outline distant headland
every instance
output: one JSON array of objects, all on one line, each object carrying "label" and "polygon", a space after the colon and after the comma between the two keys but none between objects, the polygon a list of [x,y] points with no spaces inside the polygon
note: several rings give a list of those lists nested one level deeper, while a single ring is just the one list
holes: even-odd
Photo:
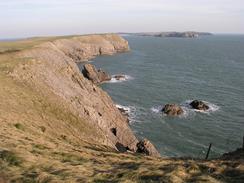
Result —
[{"label": "distant headland", "polygon": [[149,32],[133,33],[120,33],[118,34],[125,35],[125,34],[128,35],[145,36],[164,37],[168,37],[185,38],[196,38],[202,36],[210,36],[214,34],[207,32],[199,32],[191,31],[187,31],[185,32]]}]

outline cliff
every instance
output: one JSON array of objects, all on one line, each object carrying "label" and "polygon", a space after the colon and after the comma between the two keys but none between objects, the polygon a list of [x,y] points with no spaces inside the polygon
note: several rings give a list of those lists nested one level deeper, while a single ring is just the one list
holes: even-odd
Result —
[{"label": "cliff", "polygon": [[[136,145],[138,142],[128,125],[127,120],[115,106],[110,97],[98,87],[86,79],[81,73],[75,63],[76,62],[84,61],[98,55],[108,54],[110,55],[115,53],[129,50],[128,42],[116,35],[110,34],[112,35],[93,35],[77,37],[74,37],[70,39],[60,39],[43,43],[27,50],[22,51],[16,55],[17,58],[26,59],[28,63],[20,64],[10,75],[19,81],[34,87],[38,92],[40,94],[53,100],[54,95],[59,105],[65,106],[73,114],[78,116],[95,130],[101,136],[98,138],[92,134],[89,134],[93,139],[96,142],[118,149],[116,146],[122,145],[132,151],[136,151]],[[114,127],[117,132],[115,136],[111,131]],[[87,134],[84,138],[78,131],[77,135],[86,139]]]},{"label": "cliff", "polygon": [[[177,158],[164,158],[144,156],[132,152],[138,150],[138,141],[132,132],[126,119],[116,107],[110,97],[101,89],[83,76],[75,63],[89,59],[102,54],[112,54],[129,50],[128,42],[119,36],[112,34],[100,35],[75,36],[56,38],[36,38],[32,40],[23,40],[11,44],[11,49],[3,47],[0,57],[0,138],[0,182],[124,182],[199,182],[203,181],[212,182],[224,182],[232,180],[242,182],[243,178],[243,157],[233,161],[225,160],[212,160],[208,161]],[[144,151],[145,146],[153,146],[146,140],[139,143],[139,151]],[[125,153],[118,152],[129,150]]]}]

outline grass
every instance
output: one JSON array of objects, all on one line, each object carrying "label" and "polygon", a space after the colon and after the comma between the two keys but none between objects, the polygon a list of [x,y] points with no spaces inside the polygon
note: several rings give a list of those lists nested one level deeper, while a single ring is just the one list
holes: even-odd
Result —
[{"label": "grass", "polygon": [[6,162],[11,166],[20,166],[20,165],[22,161],[16,154],[10,151],[4,150],[0,150],[0,159],[5,162]]},{"label": "grass", "polygon": [[15,41],[0,41],[0,55],[3,54],[14,53],[23,50],[31,48],[39,44],[49,41],[54,41],[58,39],[63,39],[75,37],[76,36],[71,35],[69,36],[63,36],[45,37],[36,37],[23,39]]},{"label": "grass", "polygon": [[41,150],[45,150],[49,149],[49,148],[41,144],[34,144],[32,145],[34,149],[35,148]]}]

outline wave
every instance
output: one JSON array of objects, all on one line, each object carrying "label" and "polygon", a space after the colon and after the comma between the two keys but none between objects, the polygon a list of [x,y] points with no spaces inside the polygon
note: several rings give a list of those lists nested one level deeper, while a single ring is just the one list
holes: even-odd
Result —
[{"label": "wave", "polygon": [[128,75],[120,75],[118,76],[122,76],[122,78],[118,79],[114,78],[117,76],[119,75],[113,75],[112,76],[112,77],[110,81],[107,81],[107,83],[119,83],[130,80],[134,79],[134,78]]},{"label": "wave", "polygon": [[154,106],[156,107],[151,107],[151,109],[150,110],[154,113],[160,113],[162,109],[163,106]]},{"label": "wave", "polygon": [[128,114],[129,123],[130,121],[131,123],[136,121],[135,117],[136,119],[136,107],[132,106],[125,106],[118,104],[114,105],[119,109],[123,109],[124,110],[126,114]]}]

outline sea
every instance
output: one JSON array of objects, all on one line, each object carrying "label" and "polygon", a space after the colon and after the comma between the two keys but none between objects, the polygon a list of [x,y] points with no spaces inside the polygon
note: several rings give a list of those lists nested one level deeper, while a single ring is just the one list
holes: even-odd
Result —
[{"label": "sea", "polygon": [[[125,79],[121,81],[113,79],[109,82],[100,85],[111,97],[118,106],[123,107],[128,110],[129,114],[131,128],[139,139],[148,138],[156,147],[163,157],[182,157],[205,158],[210,142],[212,146],[209,157],[214,158],[226,152],[232,151],[242,146],[244,131],[244,35],[222,35],[204,36],[197,38],[165,38],[145,36],[123,36],[129,43],[131,51],[110,56],[100,56],[91,61],[97,68],[101,68],[112,75],[120,74],[125,75]],[[180,105],[184,111],[182,115],[175,117],[171,117],[164,115],[161,111],[164,105],[169,103],[174,103]],[[201,100],[208,104],[210,108],[204,112],[192,109],[188,104],[193,100]]]}]

